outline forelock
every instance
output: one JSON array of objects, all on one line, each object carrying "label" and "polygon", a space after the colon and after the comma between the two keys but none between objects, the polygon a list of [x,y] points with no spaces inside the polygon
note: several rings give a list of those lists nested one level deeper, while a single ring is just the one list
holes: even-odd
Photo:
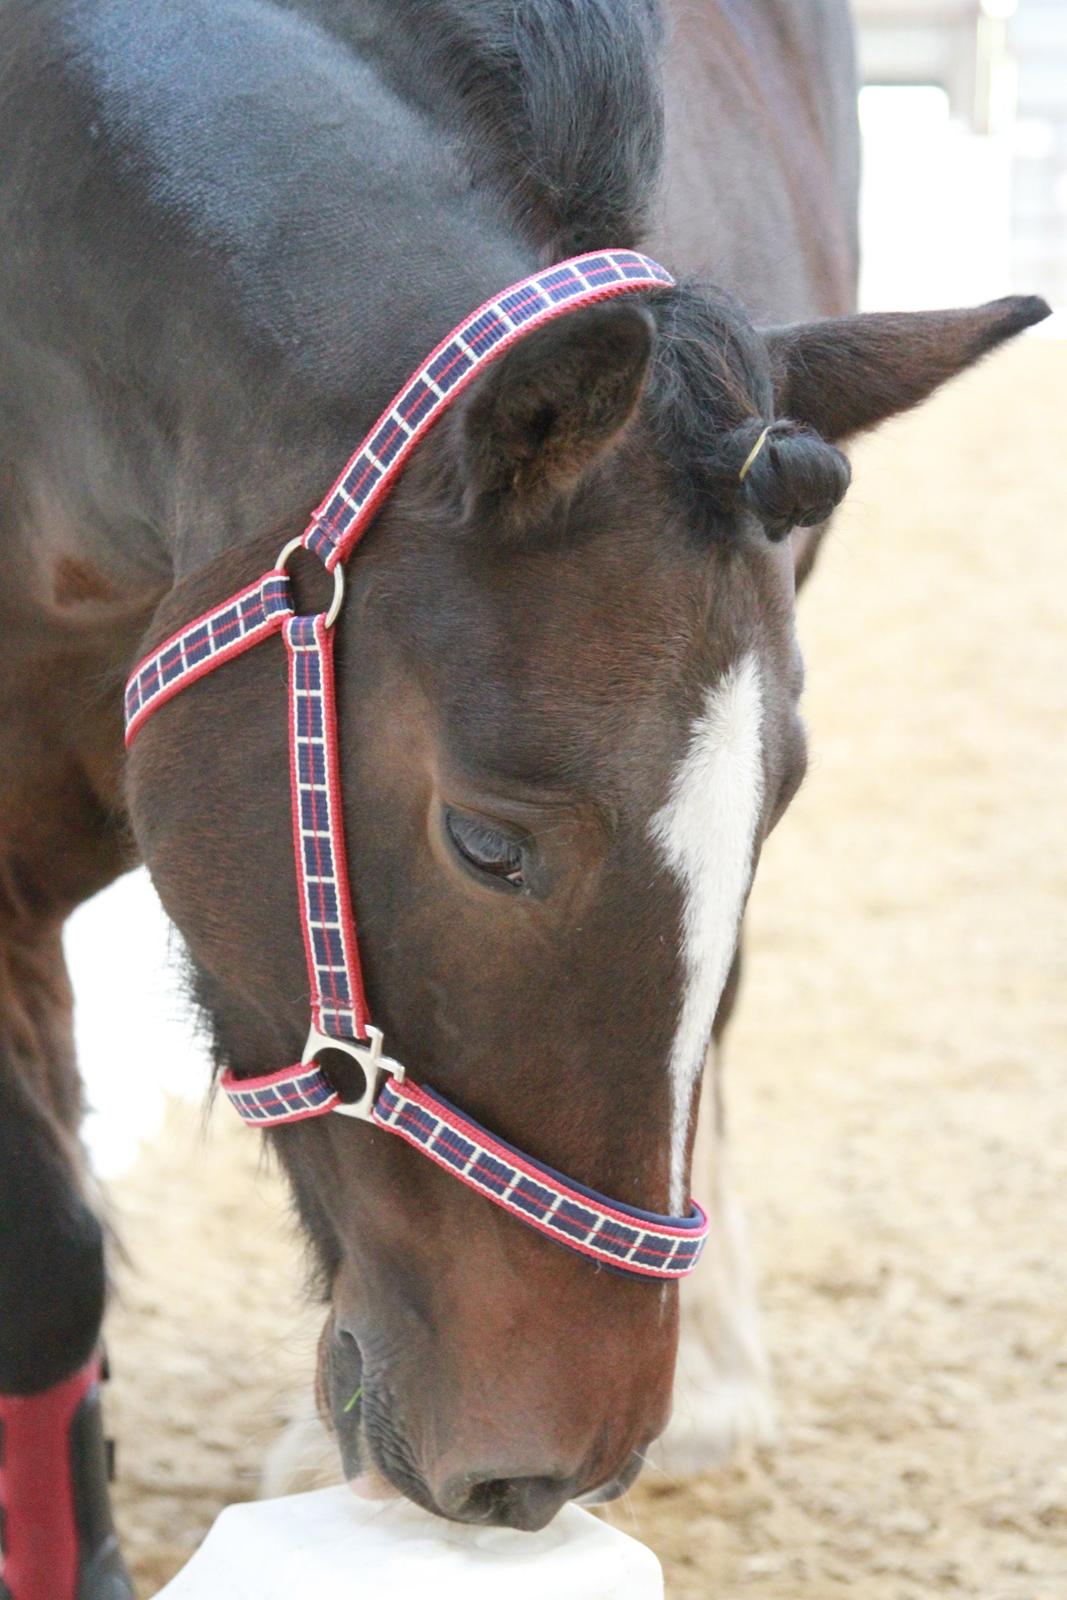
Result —
[{"label": "forelock", "polygon": [[769,358],[763,340],[752,327],[740,303],[723,290],[690,282],[657,292],[652,299],[659,335],[645,396],[644,415],[651,434],[682,499],[686,523],[701,540],[721,539],[734,529],[732,514],[738,498],[738,474],[754,434],[773,413],[773,388]]}]

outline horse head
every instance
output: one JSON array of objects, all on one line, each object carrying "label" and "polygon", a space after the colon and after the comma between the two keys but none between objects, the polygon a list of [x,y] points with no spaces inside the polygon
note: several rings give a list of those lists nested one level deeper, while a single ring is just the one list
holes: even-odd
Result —
[{"label": "horse head", "polygon": [[[686,286],[578,310],[529,335],[478,377],[418,449],[351,566],[336,647],[345,826],[368,993],[391,1054],[506,1139],[594,1189],[658,1214],[684,1210],[700,1075],[760,850],[803,778],[802,671],[794,625],[796,530],[822,527],[850,482],[842,441],[909,405],[1042,313],[1041,302],[1013,299],[969,312],[862,318],[758,332],[732,299]],[[409,1497],[450,1517],[540,1527],[567,1498],[621,1489],[668,1418],[677,1333],[676,1286],[631,1280],[559,1248],[373,1128],[327,1116],[274,1132],[330,1306],[321,1348],[320,1391],[351,1474],[372,1463]],[[186,939],[222,1061],[251,1074],[293,1057],[306,1027],[307,992],[293,881],[282,660],[255,650],[148,725],[131,758],[130,794],[137,835],[165,903]],[[165,602],[152,627],[159,636],[221,592],[214,567]],[[227,556],[234,578],[278,541]],[[296,586],[311,595],[315,574],[296,572]]]}]

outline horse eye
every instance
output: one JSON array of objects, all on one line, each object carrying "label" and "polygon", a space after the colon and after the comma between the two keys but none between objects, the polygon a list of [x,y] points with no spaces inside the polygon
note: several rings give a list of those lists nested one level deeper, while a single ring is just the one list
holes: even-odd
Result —
[{"label": "horse eye", "polygon": [[445,828],[452,845],[463,860],[480,872],[518,889],[525,888],[524,847],[517,839],[492,825],[463,813],[447,810],[445,814]]}]

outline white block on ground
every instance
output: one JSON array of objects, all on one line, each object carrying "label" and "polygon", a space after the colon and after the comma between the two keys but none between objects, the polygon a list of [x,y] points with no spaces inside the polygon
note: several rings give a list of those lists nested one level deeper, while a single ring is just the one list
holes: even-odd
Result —
[{"label": "white block on ground", "polygon": [[309,1494],[234,1506],[224,1511],[187,1567],[156,1598],[161,1600],[390,1600],[525,1600],[663,1600],[663,1579],[658,1559],[645,1546],[574,1505],[566,1506],[546,1529],[532,1533],[448,1523],[403,1500],[366,1500],[343,1486]]}]

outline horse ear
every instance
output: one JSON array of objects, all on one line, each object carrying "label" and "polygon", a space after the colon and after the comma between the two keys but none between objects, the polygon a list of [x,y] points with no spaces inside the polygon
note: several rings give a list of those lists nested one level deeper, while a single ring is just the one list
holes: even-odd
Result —
[{"label": "horse ear", "polygon": [[611,302],[566,315],[520,341],[474,385],[462,418],[468,509],[491,505],[496,515],[518,528],[528,523],[555,500],[571,491],[590,466],[610,448],[633,414],[645,377],[653,344],[653,318],[647,309],[631,302]]},{"label": "horse ear", "polygon": [[972,309],[890,314],[864,314],[769,330],[764,334],[771,358],[777,414],[807,424],[829,441],[839,442],[919,403],[947,380],[961,372],[1004,341],[1051,314],[1048,304],[1038,296],[1011,296]]}]

